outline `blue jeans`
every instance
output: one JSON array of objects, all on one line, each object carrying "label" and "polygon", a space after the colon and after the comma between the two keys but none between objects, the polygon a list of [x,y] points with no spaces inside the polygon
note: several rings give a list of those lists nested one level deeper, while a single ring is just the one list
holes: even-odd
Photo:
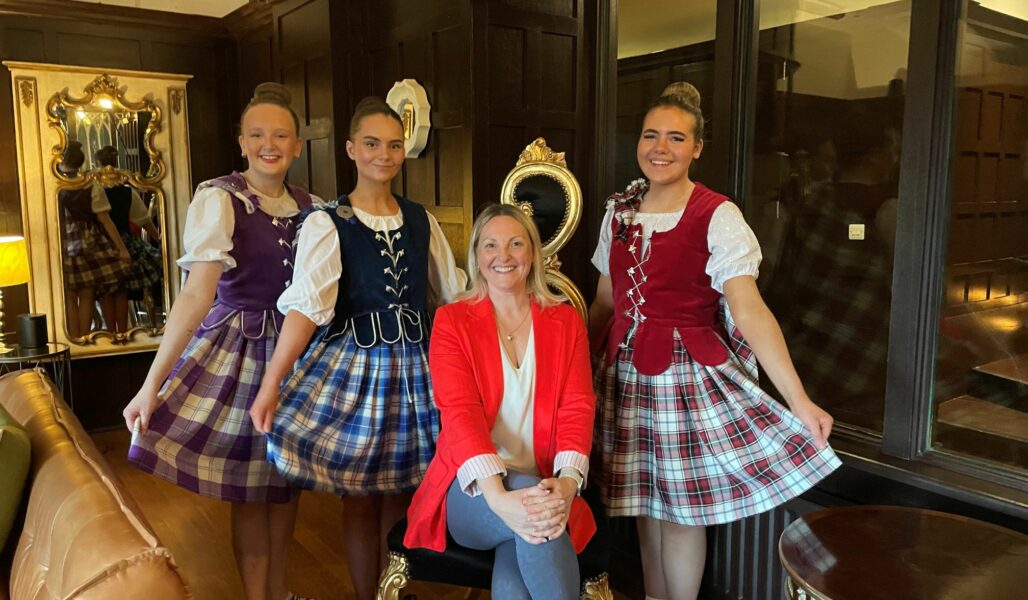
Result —
[{"label": "blue jeans", "polygon": [[[580,577],[577,555],[566,532],[551,541],[540,544],[530,544],[515,533],[491,510],[482,495],[473,498],[463,493],[456,478],[450,488],[447,499],[447,527],[450,534],[459,545],[478,550],[496,550],[492,573],[491,592],[493,600],[575,600],[579,597]],[[510,490],[532,487],[541,480],[537,477],[511,471],[505,479],[505,487]]]}]

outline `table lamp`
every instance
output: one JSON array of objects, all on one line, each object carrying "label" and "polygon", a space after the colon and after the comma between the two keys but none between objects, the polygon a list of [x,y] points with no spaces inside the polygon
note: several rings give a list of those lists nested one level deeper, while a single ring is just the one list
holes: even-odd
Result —
[{"label": "table lamp", "polygon": [[12,351],[14,348],[4,343],[3,302],[3,287],[25,284],[29,282],[30,278],[29,264],[25,239],[21,236],[1,236],[0,241],[0,354]]}]

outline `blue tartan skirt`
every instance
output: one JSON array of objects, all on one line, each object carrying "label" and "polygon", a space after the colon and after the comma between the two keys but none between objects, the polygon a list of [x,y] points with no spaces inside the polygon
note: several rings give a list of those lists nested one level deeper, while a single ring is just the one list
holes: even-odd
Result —
[{"label": "blue tartan skirt", "polygon": [[596,440],[604,463],[602,493],[609,516],[643,516],[684,525],[711,525],[730,522],[768,511],[809,489],[842,464],[830,447],[818,449],[802,422],[758,387],[756,359],[725,309],[721,316],[729,336],[725,343],[730,359],[718,366],[706,366],[694,360],[676,333],[671,366],[663,374],[652,376],[639,373],[632,363],[632,339],[610,365],[598,373],[597,414],[598,423]]},{"label": "blue tartan skirt", "polygon": [[402,337],[395,343],[379,343],[369,348],[359,347],[350,331],[335,337],[328,336],[328,327],[321,327],[283,388],[281,401],[268,434],[268,459],[289,482],[298,487],[345,495],[393,494],[413,491],[420,483],[434,452],[439,429],[439,416],[432,395],[427,356],[427,340],[415,344]]}]

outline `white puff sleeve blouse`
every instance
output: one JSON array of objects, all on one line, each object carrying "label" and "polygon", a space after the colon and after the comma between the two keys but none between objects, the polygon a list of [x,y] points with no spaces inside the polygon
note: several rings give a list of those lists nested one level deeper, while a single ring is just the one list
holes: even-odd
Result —
[{"label": "white puff sleeve blouse", "polygon": [[[748,225],[737,205],[731,202],[723,202],[713,212],[708,229],[708,248],[711,254],[704,271],[711,277],[712,287],[721,294],[725,282],[734,277],[745,275],[757,277],[762,256],[757,239]],[[652,234],[671,230],[677,225],[685,210],[668,213],[636,213],[634,221],[643,227],[644,248]],[[609,259],[612,236],[611,225],[614,210],[608,210],[602,220],[598,244],[592,259],[593,265],[604,275],[609,276]]]},{"label": "white puff sleeve blouse", "polygon": [[[233,249],[234,217],[233,202],[238,201],[231,196],[229,192],[217,187],[205,187],[198,190],[188,208],[183,239],[184,255],[178,259],[177,265],[187,272],[195,262],[220,262],[226,271],[236,267],[235,259],[228,253]],[[260,200],[258,209],[274,217],[293,217],[299,213],[299,206],[286,189],[281,196],[273,197],[250,189]],[[323,204],[322,200],[312,195],[312,202],[316,205]]]}]

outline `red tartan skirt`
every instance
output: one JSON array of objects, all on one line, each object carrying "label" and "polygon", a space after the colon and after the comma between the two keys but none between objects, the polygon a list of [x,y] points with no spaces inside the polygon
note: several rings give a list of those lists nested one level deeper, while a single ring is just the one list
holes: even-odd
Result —
[{"label": "red tartan skirt", "polygon": [[632,364],[631,338],[610,366],[598,373],[597,442],[603,458],[603,494],[609,516],[644,516],[685,525],[710,525],[734,521],[770,510],[809,489],[841,464],[831,448],[818,450],[802,422],[758,387],[756,363],[748,346],[734,327],[728,327],[730,359],[714,368],[694,361],[676,333],[673,360],[668,370],[658,376],[641,375]]}]

